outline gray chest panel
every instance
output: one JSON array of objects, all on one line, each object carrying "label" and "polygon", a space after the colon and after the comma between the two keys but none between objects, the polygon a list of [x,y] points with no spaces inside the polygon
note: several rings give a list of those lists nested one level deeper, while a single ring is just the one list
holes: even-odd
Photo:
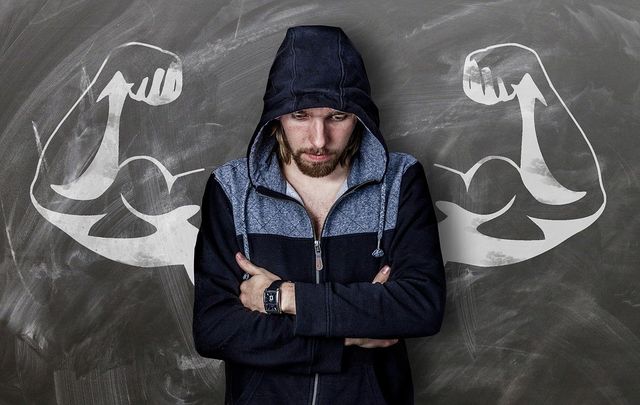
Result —
[{"label": "gray chest panel", "polygon": [[[290,237],[311,238],[313,234],[311,219],[302,205],[295,200],[278,198],[261,194],[253,188],[248,188],[248,182],[246,159],[242,158],[229,162],[214,171],[232,204],[236,234],[248,233],[253,234],[270,234]],[[363,185],[342,195],[334,204],[327,217],[323,232],[323,237],[358,233],[379,232],[380,214],[383,207],[381,190],[382,182]],[[407,168],[416,162],[415,158],[408,154],[392,152],[389,156],[385,185],[384,230],[395,228],[402,177]]]}]

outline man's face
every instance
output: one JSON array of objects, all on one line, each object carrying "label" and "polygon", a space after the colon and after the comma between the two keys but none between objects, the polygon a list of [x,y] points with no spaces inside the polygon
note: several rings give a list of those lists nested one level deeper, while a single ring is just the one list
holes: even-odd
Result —
[{"label": "man's face", "polygon": [[332,173],[337,166],[347,146],[358,119],[354,114],[342,112],[331,108],[309,108],[284,115],[279,118],[284,131],[284,145],[291,155],[298,168],[303,174],[313,177],[323,177]]}]

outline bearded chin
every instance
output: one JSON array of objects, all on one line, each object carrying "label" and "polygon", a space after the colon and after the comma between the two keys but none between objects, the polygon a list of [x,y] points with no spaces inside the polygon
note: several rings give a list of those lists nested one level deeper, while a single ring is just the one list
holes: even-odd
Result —
[{"label": "bearded chin", "polygon": [[335,155],[330,160],[325,162],[309,163],[304,161],[301,157],[302,153],[296,153],[298,154],[293,154],[293,158],[299,170],[304,174],[311,177],[324,177],[332,173],[335,169],[339,162],[339,157]]},{"label": "bearded chin", "polygon": [[346,152],[344,151],[340,154],[333,154],[331,159],[325,162],[307,162],[302,159],[302,154],[305,153],[301,150],[294,153],[285,136],[283,138],[283,143],[286,151],[296,164],[300,172],[308,176],[316,178],[327,176],[333,172]]}]

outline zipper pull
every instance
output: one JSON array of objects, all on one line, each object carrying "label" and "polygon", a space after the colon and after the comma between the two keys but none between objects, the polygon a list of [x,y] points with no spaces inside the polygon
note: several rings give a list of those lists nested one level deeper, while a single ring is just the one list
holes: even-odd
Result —
[{"label": "zipper pull", "polygon": [[320,242],[319,240],[314,240],[315,253],[316,263],[316,270],[319,271],[323,269],[323,265],[321,253]]}]

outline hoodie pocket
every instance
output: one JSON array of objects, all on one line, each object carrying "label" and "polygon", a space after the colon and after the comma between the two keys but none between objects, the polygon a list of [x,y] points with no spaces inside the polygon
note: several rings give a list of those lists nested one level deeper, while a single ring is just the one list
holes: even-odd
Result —
[{"label": "hoodie pocket", "polygon": [[380,385],[376,376],[375,371],[372,364],[364,364],[365,374],[366,379],[371,391],[375,401],[371,404],[382,405],[388,405],[384,398]]},{"label": "hoodie pocket", "polygon": [[243,395],[242,401],[238,401],[238,405],[281,404],[289,404],[293,405],[302,404],[309,402],[314,379],[314,375],[302,374],[294,374],[268,369],[264,369],[260,377],[255,384],[251,384],[250,390],[247,390],[247,396]]},{"label": "hoodie pocket", "polygon": [[237,399],[236,404],[239,405],[244,405],[249,403],[262,379],[264,374],[264,370],[258,369],[254,369],[246,383],[241,385],[243,386],[241,393]]}]

